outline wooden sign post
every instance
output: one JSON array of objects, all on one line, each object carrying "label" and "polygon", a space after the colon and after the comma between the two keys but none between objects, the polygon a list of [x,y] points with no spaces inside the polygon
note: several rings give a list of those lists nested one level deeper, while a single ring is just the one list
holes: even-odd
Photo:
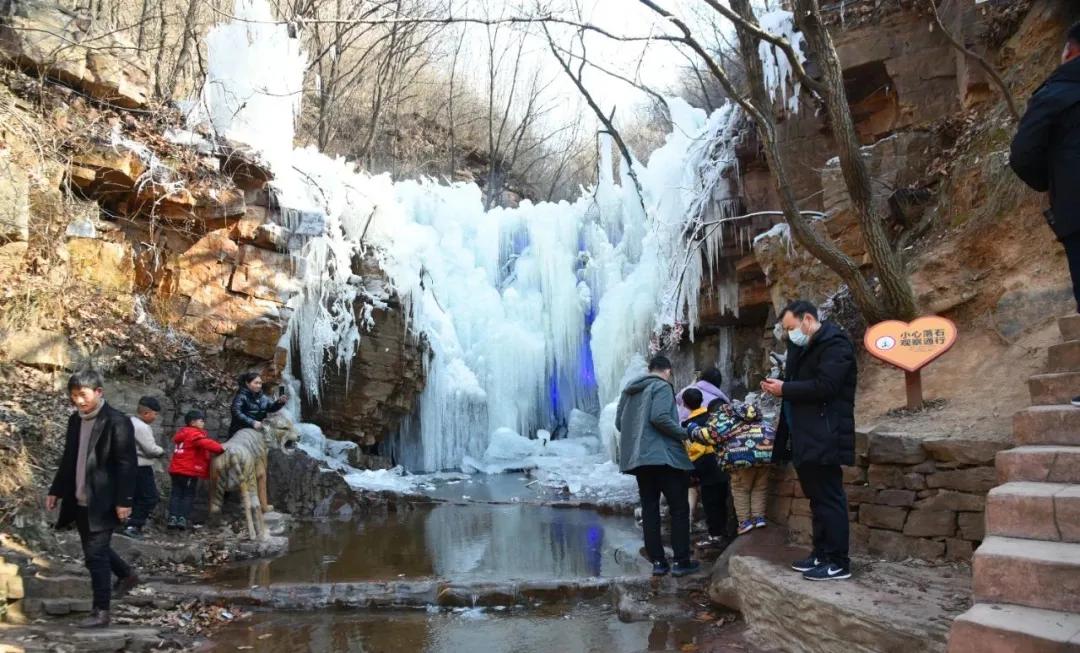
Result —
[{"label": "wooden sign post", "polygon": [[935,316],[925,316],[908,323],[892,320],[875,324],[868,329],[864,337],[864,346],[871,355],[905,371],[905,382],[908,410],[914,411],[923,408],[921,369],[945,353],[955,344],[958,332],[955,323],[946,318]]}]

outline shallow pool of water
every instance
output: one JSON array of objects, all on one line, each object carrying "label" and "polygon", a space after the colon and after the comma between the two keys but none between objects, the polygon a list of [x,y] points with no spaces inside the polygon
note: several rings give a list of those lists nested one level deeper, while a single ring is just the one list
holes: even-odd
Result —
[{"label": "shallow pool of water", "polygon": [[290,552],[282,557],[225,568],[213,577],[213,582],[233,587],[289,582],[326,582],[429,578],[487,581],[580,578],[644,574],[647,566],[637,553],[641,539],[640,530],[631,517],[604,515],[590,509],[570,509],[522,503],[505,505],[448,503],[416,506],[397,512],[360,518],[349,522],[300,523],[290,534]]},{"label": "shallow pool of water", "polygon": [[580,604],[526,611],[491,611],[469,610],[450,612],[377,612],[261,613],[218,632],[207,649],[214,651],[252,650],[269,653],[300,652],[371,653],[632,653],[647,651],[756,651],[744,639],[737,627],[721,628],[691,619],[672,621],[621,623],[608,606],[600,604]]}]

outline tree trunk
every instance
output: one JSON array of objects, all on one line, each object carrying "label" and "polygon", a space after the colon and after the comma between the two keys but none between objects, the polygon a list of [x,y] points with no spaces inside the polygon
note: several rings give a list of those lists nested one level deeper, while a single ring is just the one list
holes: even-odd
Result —
[{"label": "tree trunk", "polygon": [[[776,180],[776,186],[785,218],[790,227],[792,236],[814,257],[838,275],[849,288],[860,310],[869,322],[875,322],[885,318],[886,312],[879,302],[872,287],[861,271],[858,264],[825,235],[816,230],[801,213],[792,190],[786,163],[777,141],[772,101],[765,86],[762,65],[758,54],[759,40],[743,28],[737,28],[739,43],[751,89],[751,100],[754,106],[758,107],[764,124],[757,124],[758,131],[762,138],[769,167]],[[731,7],[741,16],[750,21],[756,22],[749,0],[730,0]]]},{"label": "tree trunk", "polygon": [[456,71],[465,36],[465,29],[463,28],[460,33],[453,55],[449,80],[448,117],[448,179],[452,184],[454,180],[457,166],[456,155],[457,140],[455,107],[456,77]]},{"label": "tree trunk", "polygon": [[176,97],[179,93],[183,70],[188,64],[192,46],[198,47],[196,28],[195,24],[197,15],[198,0],[189,0],[184,19],[181,36],[181,48],[172,70],[167,88],[169,92],[169,98]]},{"label": "tree trunk", "polygon": [[137,49],[140,54],[143,52],[144,48],[146,28],[146,25],[149,20],[150,0],[142,0],[142,3],[137,35]]},{"label": "tree trunk", "polygon": [[[861,144],[858,138],[844,86],[843,71],[830,34],[821,21],[818,0],[794,0],[796,19],[805,37],[810,50],[816,57],[822,71],[825,101],[838,151],[841,169],[860,227],[867,251],[881,286],[881,301],[886,316],[907,320],[913,319],[917,312],[913,291],[905,272],[901,257],[892,247],[881,216],[875,208],[873,199],[872,180],[865,161],[861,155]],[[749,0],[735,0],[739,4],[746,4]]]},{"label": "tree trunk", "polygon": [[163,2],[158,5],[159,30],[158,35],[157,51],[155,61],[155,90],[156,94],[159,98],[164,97],[163,74],[166,50],[167,28],[167,21],[164,3]]}]

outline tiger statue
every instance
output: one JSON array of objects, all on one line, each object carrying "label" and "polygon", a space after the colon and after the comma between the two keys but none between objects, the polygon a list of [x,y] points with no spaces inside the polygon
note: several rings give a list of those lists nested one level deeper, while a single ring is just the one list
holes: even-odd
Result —
[{"label": "tiger statue", "polygon": [[263,514],[273,509],[267,498],[266,476],[268,452],[272,448],[291,449],[299,440],[299,434],[287,412],[283,410],[267,416],[262,422],[262,429],[245,428],[237,432],[227,441],[222,444],[224,451],[213,459],[210,480],[210,519],[215,521],[220,513],[225,491],[236,489],[240,491],[250,540],[265,539],[268,534]]}]

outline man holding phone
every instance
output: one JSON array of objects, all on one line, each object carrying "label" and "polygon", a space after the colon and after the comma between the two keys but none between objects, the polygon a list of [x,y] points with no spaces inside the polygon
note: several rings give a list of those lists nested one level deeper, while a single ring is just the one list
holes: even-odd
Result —
[{"label": "man holding phone", "polygon": [[782,314],[782,323],[789,344],[784,379],[767,379],[760,384],[763,391],[782,399],[782,410],[773,451],[773,461],[793,460],[804,493],[810,501],[813,529],[813,551],[809,557],[791,564],[809,580],[839,580],[850,578],[848,506],[843,484],[842,465],[854,465],[854,406],[857,378],[857,369],[854,347],[849,337],[834,323],[819,321],[817,308],[808,301],[798,300],[788,305]]}]

